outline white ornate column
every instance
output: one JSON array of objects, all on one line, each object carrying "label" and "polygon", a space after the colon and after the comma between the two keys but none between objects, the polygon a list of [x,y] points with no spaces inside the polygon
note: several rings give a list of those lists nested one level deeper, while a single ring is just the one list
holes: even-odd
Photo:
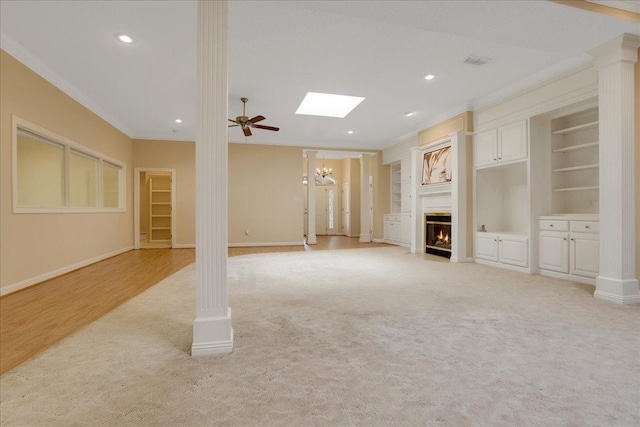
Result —
[{"label": "white ornate column", "polygon": [[452,247],[451,262],[467,262],[467,154],[467,143],[466,132],[457,132],[450,134],[451,144],[451,157],[452,179],[451,188],[452,206],[451,210],[452,218]]},{"label": "white ornate column", "polygon": [[372,241],[371,224],[371,209],[372,209],[370,197],[370,167],[371,155],[364,153],[360,156],[361,186],[360,196],[361,201],[360,206],[361,206],[360,223],[360,231],[359,241],[363,243],[368,243]]},{"label": "white ornate column", "polygon": [[308,207],[307,218],[308,223],[307,240],[307,244],[311,245],[313,244],[317,244],[316,229],[315,190],[316,185],[315,176],[317,151],[307,151],[307,182],[308,180],[307,189],[307,203]]},{"label": "white ornate column", "polygon": [[599,275],[596,280],[596,289],[594,297],[622,304],[640,303],[640,295],[636,276],[635,255],[635,181],[634,127],[636,116],[634,109],[634,65],[637,60],[637,51],[640,44],[640,37],[627,34],[623,35],[591,51],[598,74],[599,116],[599,169],[600,267]]},{"label": "white ornate column", "polygon": [[233,330],[231,326],[231,311],[228,306],[227,287],[228,207],[227,194],[227,154],[228,150],[227,129],[228,90],[227,85],[227,35],[229,3],[225,0],[219,1],[198,0],[197,82],[196,165],[196,318],[193,325],[192,356],[231,352],[233,348]]}]

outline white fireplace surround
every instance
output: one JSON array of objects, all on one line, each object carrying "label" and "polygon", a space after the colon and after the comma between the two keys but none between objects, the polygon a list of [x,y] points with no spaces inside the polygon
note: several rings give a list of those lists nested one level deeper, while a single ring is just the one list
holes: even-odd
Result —
[{"label": "white fireplace surround", "polygon": [[[467,132],[457,132],[451,134],[446,138],[425,146],[412,148],[412,171],[411,176],[416,177],[412,190],[412,200],[411,249],[412,253],[424,253],[425,247],[425,228],[424,213],[450,213],[452,217],[452,247],[451,262],[473,262],[473,258],[467,258],[467,210],[466,206],[467,188]],[[421,185],[422,170],[425,153],[447,146],[451,146],[451,154],[452,181],[425,185]]]}]

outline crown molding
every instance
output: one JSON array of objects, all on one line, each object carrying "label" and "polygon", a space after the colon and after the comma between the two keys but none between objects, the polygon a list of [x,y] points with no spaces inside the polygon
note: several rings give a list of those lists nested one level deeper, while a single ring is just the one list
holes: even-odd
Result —
[{"label": "crown molding", "polygon": [[37,58],[29,51],[18,42],[4,32],[0,30],[0,48],[15,58],[30,69],[86,108],[129,137],[135,133],[132,130],[118,119],[108,113],[95,102],[70,83],[59,74]]}]

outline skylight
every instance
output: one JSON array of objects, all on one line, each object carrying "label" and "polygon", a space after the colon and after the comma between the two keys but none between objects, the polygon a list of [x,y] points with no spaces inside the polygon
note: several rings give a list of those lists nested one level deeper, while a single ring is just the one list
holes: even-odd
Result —
[{"label": "skylight", "polygon": [[296,114],[343,118],[346,116],[366,98],[360,97],[331,94],[308,92],[296,111]]}]

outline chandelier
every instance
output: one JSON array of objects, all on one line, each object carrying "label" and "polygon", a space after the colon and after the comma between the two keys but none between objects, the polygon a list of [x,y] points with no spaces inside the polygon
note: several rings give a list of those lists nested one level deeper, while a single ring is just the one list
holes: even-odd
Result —
[{"label": "chandelier", "polygon": [[318,168],[316,168],[316,174],[317,176],[321,176],[323,179],[328,177],[328,176],[332,175],[332,169],[330,168],[326,168],[324,165],[324,156],[323,159],[323,164],[322,169]]}]

